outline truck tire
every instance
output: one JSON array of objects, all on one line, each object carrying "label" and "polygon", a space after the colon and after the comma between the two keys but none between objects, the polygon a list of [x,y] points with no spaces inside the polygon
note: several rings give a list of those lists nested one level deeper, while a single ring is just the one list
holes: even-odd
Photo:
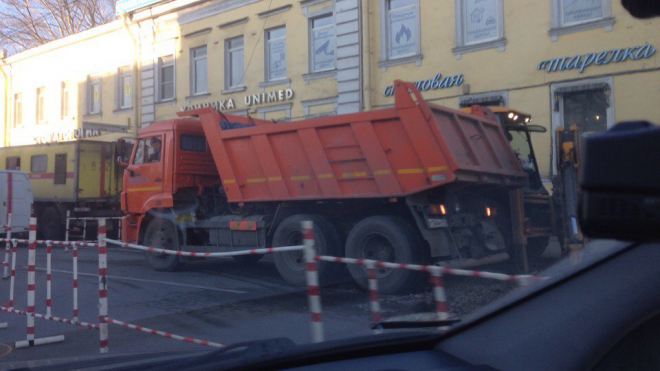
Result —
[{"label": "truck tire", "polygon": [[[361,221],[353,228],[349,234],[346,245],[346,257],[362,259],[367,259],[400,263],[414,263],[419,264],[424,263],[424,246],[412,227],[402,219],[391,216],[372,216]],[[379,267],[376,270],[379,292],[386,295],[390,295],[417,292],[424,286],[424,273],[400,269],[391,269]],[[361,265],[349,264],[348,269],[352,277],[362,289],[368,290],[368,280],[366,268]]]},{"label": "truck tire", "polygon": [[45,209],[41,214],[40,219],[38,224],[40,231],[41,239],[50,240],[63,240],[65,235],[65,228],[62,223],[62,219],[60,214],[57,208],[50,206]]},{"label": "truck tire", "polygon": [[[343,245],[340,234],[332,224],[323,217],[316,215],[300,215],[290,216],[278,225],[273,238],[273,247],[303,245],[301,221],[309,220],[314,223],[315,246],[317,254],[336,256],[342,256]],[[305,261],[303,251],[290,251],[292,252],[275,253],[273,257],[275,265],[282,278],[295,286],[306,286],[306,280]],[[345,275],[345,269],[342,264],[323,262],[317,262],[317,268],[321,285],[338,284]]]},{"label": "truck tire", "polygon": [[533,262],[537,262],[541,257],[546,250],[549,244],[549,237],[535,237],[533,238],[528,238],[527,249],[527,255],[528,261]]},{"label": "truck tire", "polygon": [[[143,243],[146,246],[171,250],[179,250],[180,248],[177,229],[174,224],[167,220],[158,218],[151,221],[147,227]],[[145,257],[149,265],[156,271],[165,271],[169,272],[174,271],[181,266],[180,257],[175,255],[168,255],[149,252],[145,252]]]}]

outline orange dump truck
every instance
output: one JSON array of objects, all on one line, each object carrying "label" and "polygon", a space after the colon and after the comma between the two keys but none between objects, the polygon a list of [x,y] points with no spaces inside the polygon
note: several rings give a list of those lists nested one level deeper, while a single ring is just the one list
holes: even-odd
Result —
[{"label": "orange dump truck", "polygon": [[[476,265],[499,261],[518,255],[522,219],[516,191],[525,184],[526,176],[498,122],[425,102],[413,84],[395,81],[395,107],[390,109],[280,123],[240,116],[226,115],[209,108],[181,112],[179,116],[197,116],[155,123],[141,130],[124,177],[122,207],[125,212],[122,235],[126,240],[152,246],[200,252],[242,250],[247,248],[296,245],[301,243],[300,220],[314,220],[318,250],[323,254],[373,259],[396,262]],[[386,293],[402,292],[422,283],[420,276],[408,271],[381,269],[377,272],[380,290]],[[294,284],[305,284],[304,260],[300,252],[275,254],[275,265],[284,279]],[[322,282],[330,283],[347,276],[341,264],[320,262],[319,267]],[[174,270],[181,262],[178,256],[147,255],[147,260],[156,270]],[[350,275],[362,286],[366,287],[366,272],[360,266],[349,266]],[[236,257],[244,262],[258,260],[260,256]]]}]

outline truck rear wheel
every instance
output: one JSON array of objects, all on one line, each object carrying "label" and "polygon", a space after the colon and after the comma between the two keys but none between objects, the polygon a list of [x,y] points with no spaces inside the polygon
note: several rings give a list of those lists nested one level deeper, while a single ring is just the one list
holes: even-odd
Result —
[{"label": "truck rear wheel", "polygon": [[[322,255],[341,256],[343,245],[339,233],[331,223],[321,216],[315,215],[294,215],[284,220],[276,229],[273,239],[273,247],[303,245],[301,221],[308,220],[314,222],[314,229],[316,253]],[[273,257],[277,270],[286,281],[294,285],[301,286],[306,285],[305,261],[303,251],[290,251],[292,252],[275,253]],[[323,262],[317,262],[320,282],[321,285],[325,285],[339,283],[345,269],[342,264]]]},{"label": "truck rear wheel", "polygon": [[[146,246],[170,250],[180,250],[178,235],[175,225],[171,222],[163,219],[154,219],[149,224],[146,230],[143,244]],[[169,255],[149,252],[145,252],[145,257],[150,266],[157,271],[175,271],[181,264],[180,257],[175,255]]]},{"label": "truck rear wheel", "polygon": [[[423,263],[423,245],[411,226],[400,218],[389,216],[372,216],[361,221],[351,230],[346,245],[346,256],[352,258],[376,260],[380,261],[402,263]],[[376,270],[379,292],[383,294],[399,294],[413,292],[420,290],[424,282],[424,274],[408,270],[377,267]],[[361,265],[349,264],[348,269],[351,275],[360,287],[364,290],[368,290],[368,280],[366,268]]]}]

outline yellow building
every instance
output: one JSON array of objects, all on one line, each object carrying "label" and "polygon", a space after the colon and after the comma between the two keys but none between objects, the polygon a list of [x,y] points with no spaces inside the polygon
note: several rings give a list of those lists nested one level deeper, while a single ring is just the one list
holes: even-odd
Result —
[{"label": "yellow building", "polygon": [[[457,108],[475,103],[509,106],[532,114],[534,123],[548,127],[548,133],[534,136],[541,173],[547,182],[553,173],[553,131],[557,127],[576,123],[583,132],[603,130],[620,121],[642,119],[660,122],[660,107],[657,103],[660,75],[656,51],[660,20],[634,20],[616,0],[373,0],[307,0],[121,1],[116,4],[121,20],[6,58],[2,69],[8,76],[3,145],[15,145],[38,141],[32,134],[36,131],[98,128],[102,141],[133,134],[135,127],[174,117],[182,109],[206,104],[224,111],[281,121],[388,107],[394,103],[388,87],[397,79],[416,81],[426,100]],[[62,101],[69,80],[76,100],[75,116],[67,121],[57,113]],[[45,93],[51,111],[41,120],[36,107]],[[101,109],[96,114],[95,98],[98,89]],[[94,85],[100,76],[101,87]],[[129,108],[125,101],[136,102]]]}]

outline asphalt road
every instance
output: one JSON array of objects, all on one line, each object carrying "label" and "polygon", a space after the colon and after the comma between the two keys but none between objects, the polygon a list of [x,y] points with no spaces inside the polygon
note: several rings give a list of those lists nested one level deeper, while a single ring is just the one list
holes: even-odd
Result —
[{"label": "asphalt road", "polygon": [[[257,339],[288,337],[298,344],[311,342],[306,289],[292,286],[281,279],[269,257],[255,264],[242,264],[230,259],[212,259],[189,262],[176,272],[155,272],[147,265],[143,253],[111,247],[108,254],[108,286],[109,316],[141,326],[185,336],[227,344]],[[0,369],[10,368],[18,362],[94,355],[99,353],[99,331],[36,318],[36,338],[64,334],[65,342],[13,350],[14,341],[26,340],[26,316],[0,313],[0,323],[7,322],[8,328],[0,330]],[[371,334],[368,295],[349,282],[336,286],[321,289],[325,339],[335,339]],[[462,316],[497,298],[513,288],[513,284],[470,277],[447,277],[445,281],[450,311],[458,316]],[[143,352],[207,349],[203,346],[169,339],[109,324],[109,349],[111,354]],[[97,255],[95,249],[79,249],[79,316],[81,321],[96,323],[98,314],[98,296]],[[52,316],[72,318],[72,256],[61,248],[54,248],[52,258]],[[433,311],[432,297],[430,291],[401,296],[383,297],[381,305],[384,317]],[[25,310],[27,297],[27,248],[19,248],[16,279],[15,308]],[[40,246],[37,250],[36,293],[36,313],[46,313],[46,264],[45,249]],[[0,285],[0,303],[8,300],[9,280],[1,280]]]}]

